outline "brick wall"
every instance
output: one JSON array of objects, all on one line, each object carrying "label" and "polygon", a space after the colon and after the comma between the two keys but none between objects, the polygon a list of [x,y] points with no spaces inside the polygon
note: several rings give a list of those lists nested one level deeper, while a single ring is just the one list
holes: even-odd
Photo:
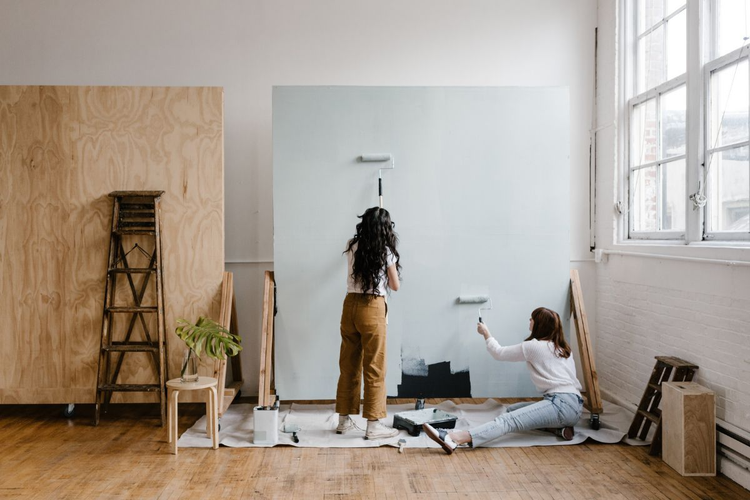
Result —
[{"label": "brick wall", "polygon": [[736,268],[713,264],[659,260],[628,256],[610,256],[607,263],[600,264],[597,269],[597,356],[599,377],[603,390],[634,404],[639,401],[651,373],[656,355],[672,355],[692,362],[700,366],[695,380],[716,392],[717,417],[746,430],[750,430],[750,296],[750,268]]}]

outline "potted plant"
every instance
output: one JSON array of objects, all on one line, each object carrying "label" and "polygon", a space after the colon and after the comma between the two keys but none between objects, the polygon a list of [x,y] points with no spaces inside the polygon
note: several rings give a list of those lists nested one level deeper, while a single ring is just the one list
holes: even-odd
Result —
[{"label": "potted plant", "polygon": [[230,332],[212,319],[201,316],[194,325],[183,318],[177,320],[179,326],[175,330],[176,335],[185,342],[188,348],[183,361],[180,378],[182,382],[196,382],[198,378],[197,364],[202,351],[211,358],[221,360],[226,359],[226,356],[235,356],[243,349],[240,345],[241,337]]}]

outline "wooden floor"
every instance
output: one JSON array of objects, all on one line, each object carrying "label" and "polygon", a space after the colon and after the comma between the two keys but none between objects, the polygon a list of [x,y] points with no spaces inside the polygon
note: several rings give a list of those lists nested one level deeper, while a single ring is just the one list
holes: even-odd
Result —
[{"label": "wooden floor", "polygon": [[[166,430],[159,428],[155,405],[122,405],[112,408],[97,428],[91,425],[92,407],[79,406],[73,419],[62,418],[60,406],[0,406],[0,498],[45,499],[135,498],[142,499],[276,498],[427,498],[582,499],[586,498],[750,499],[750,493],[723,476],[712,478],[683,478],[661,461],[648,456],[646,447],[586,443],[574,446],[461,450],[448,457],[440,449],[408,449],[401,455],[391,446],[377,449],[301,449],[286,447],[259,449],[181,449],[178,457],[173,456],[166,441]],[[204,411],[203,406],[181,404],[180,431],[187,430]]]}]

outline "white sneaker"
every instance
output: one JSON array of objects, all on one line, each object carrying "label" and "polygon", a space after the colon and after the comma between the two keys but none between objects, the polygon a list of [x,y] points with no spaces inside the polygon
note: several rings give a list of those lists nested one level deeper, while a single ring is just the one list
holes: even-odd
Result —
[{"label": "white sneaker", "polygon": [[339,418],[339,423],[336,429],[336,434],[345,434],[350,431],[356,430],[360,430],[353,421],[350,416],[346,415],[348,416],[343,416]]},{"label": "white sneaker", "polygon": [[399,432],[398,430],[385,425],[378,420],[374,421],[368,421],[366,433],[364,439],[372,440],[387,439],[398,436]]}]

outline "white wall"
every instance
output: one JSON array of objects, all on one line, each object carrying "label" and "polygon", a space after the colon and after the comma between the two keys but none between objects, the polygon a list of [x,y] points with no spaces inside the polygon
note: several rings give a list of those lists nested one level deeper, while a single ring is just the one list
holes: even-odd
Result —
[{"label": "white wall", "polygon": [[[26,1],[0,0],[0,84],[99,85],[213,85],[225,87],[226,219],[226,260],[246,262],[226,265],[228,270],[235,271],[240,324],[246,347],[243,356],[247,395],[257,393],[257,380],[262,270],[272,267],[271,90],[273,85],[293,85],[566,86],[570,87],[571,175],[571,261],[589,260],[588,199],[589,131],[592,115],[594,29],[597,9],[595,0],[465,0],[424,0],[367,2],[363,0],[221,0],[133,0],[125,2],[110,0]],[[595,321],[594,266],[589,262],[573,262],[581,271],[590,320]]]},{"label": "white wall", "polygon": [[[671,355],[699,364],[696,381],[716,391],[717,417],[750,432],[750,291],[750,267],[730,266],[719,263],[678,261],[663,259],[613,255],[604,263],[597,265],[597,369],[604,394],[633,405],[639,402],[654,365],[656,355]],[[750,247],[740,248],[692,245],[660,246],[616,242],[617,222],[613,209],[617,193],[616,172],[622,166],[617,162],[618,126],[610,126],[599,132],[597,140],[597,247],[615,251],[639,252],[711,259],[750,260]],[[602,0],[599,4],[598,124],[615,124],[622,110],[618,104],[617,47],[617,2]]]}]

